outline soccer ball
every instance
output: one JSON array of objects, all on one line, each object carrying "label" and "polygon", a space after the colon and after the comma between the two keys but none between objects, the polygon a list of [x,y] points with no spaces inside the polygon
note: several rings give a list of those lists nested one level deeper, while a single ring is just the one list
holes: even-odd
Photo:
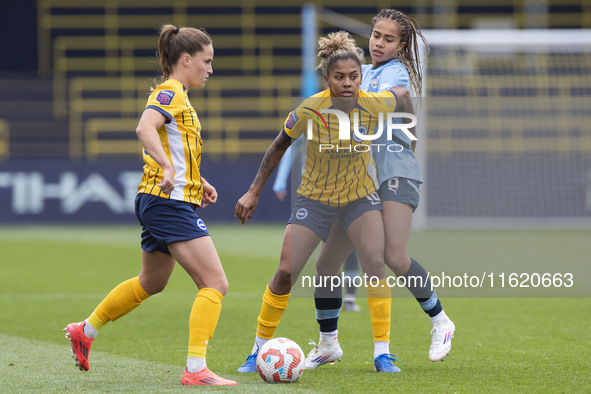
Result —
[{"label": "soccer ball", "polygon": [[271,339],[267,342],[259,349],[256,361],[257,370],[262,379],[268,383],[292,383],[297,381],[303,373],[305,357],[301,347],[295,342],[287,338],[280,337]]}]

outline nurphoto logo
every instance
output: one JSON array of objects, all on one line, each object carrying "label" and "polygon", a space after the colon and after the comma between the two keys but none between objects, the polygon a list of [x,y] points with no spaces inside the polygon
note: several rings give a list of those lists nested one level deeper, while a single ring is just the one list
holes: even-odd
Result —
[{"label": "nurphoto logo", "polygon": [[[328,131],[328,124],[323,114],[333,114],[337,117],[339,126],[338,141],[349,141],[351,138],[361,145],[350,144],[342,146],[338,144],[333,144],[330,137],[321,139],[324,141],[331,141],[331,143],[325,143],[321,142],[319,145],[319,151],[327,150],[365,152],[372,148],[379,151],[381,147],[387,148],[389,152],[400,152],[404,147],[398,144],[362,144],[363,141],[375,141],[385,132],[388,141],[393,141],[393,131],[400,130],[412,143],[418,139],[408,130],[417,125],[417,119],[414,114],[403,112],[390,112],[386,113],[380,112],[378,121],[375,133],[369,135],[369,130],[364,126],[359,124],[359,116],[358,112],[353,112],[353,123],[345,112],[337,109],[323,109],[319,112],[309,107],[303,107],[311,112],[303,112],[311,117],[307,121],[307,139],[312,140],[314,136],[313,123],[316,122],[320,128],[324,128]],[[397,119],[406,119],[411,120],[407,123],[396,123]],[[353,133],[351,133],[351,122],[353,125]]]}]

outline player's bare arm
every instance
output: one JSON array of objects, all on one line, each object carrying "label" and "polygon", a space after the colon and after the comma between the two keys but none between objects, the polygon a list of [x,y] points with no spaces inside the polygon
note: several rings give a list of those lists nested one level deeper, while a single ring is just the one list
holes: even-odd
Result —
[{"label": "player's bare arm", "polygon": [[259,197],[264,185],[272,173],[278,165],[285,152],[291,143],[291,139],[282,131],[276,138],[266,152],[254,180],[251,185],[248,192],[239,199],[235,208],[235,216],[244,224],[251,218],[258,204]]},{"label": "player's bare arm", "polygon": [[170,194],[174,188],[174,169],[164,150],[157,131],[164,123],[166,119],[162,114],[155,110],[148,108],[143,113],[136,129],[136,133],[146,153],[156,161],[163,169],[162,181],[158,185],[164,194]]}]

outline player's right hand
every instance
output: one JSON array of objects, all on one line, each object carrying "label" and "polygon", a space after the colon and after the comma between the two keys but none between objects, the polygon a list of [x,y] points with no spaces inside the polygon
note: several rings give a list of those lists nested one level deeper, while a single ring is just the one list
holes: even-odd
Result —
[{"label": "player's right hand", "polygon": [[172,169],[164,168],[163,170],[162,181],[157,185],[161,188],[162,192],[168,195],[173,191],[174,187],[174,172]]},{"label": "player's right hand", "polygon": [[259,196],[256,194],[249,191],[240,198],[237,203],[235,208],[235,212],[234,216],[240,220],[243,225],[251,218],[255,211],[258,204]]}]

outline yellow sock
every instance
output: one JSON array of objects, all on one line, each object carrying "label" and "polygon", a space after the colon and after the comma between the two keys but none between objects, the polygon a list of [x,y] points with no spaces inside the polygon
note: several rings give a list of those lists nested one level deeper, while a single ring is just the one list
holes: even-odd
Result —
[{"label": "yellow sock", "polygon": [[88,322],[99,331],[108,321],[114,321],[128,313],[142,303],[142,301],[151,296],[141,287],[138,276],[123,282],[113,289],[95,309],[93,313],[88,318]]},{"label": "yellow sock", "polygon": [[391,318],[391,300],[390,289],[387,285],[386,278],[380,280],[377,287],[367,286],[367,300],[373,329],[374,341],[389,341]]},{"label": "yellow sock", "polygon": [[273,338],[274,333],[280,321],[282,315],[287,307],[290,294],[281,295],[277,295],[271,292],[268,285],[263,296],[263,301],[260,313],[257,320],[257,331],[256,335],[261,338],[268,339]]},{"label": "yellow sock", "polygon": [[191,312],[189,326],[190,331],[189,336],[189,344],[188,357],[199,357],[205,359],[206,351],[209,340],[211,339],[217,325],[221,309],[221,303],[223,296],[218,290],[211,288],[202,288],[196,296]]}]

